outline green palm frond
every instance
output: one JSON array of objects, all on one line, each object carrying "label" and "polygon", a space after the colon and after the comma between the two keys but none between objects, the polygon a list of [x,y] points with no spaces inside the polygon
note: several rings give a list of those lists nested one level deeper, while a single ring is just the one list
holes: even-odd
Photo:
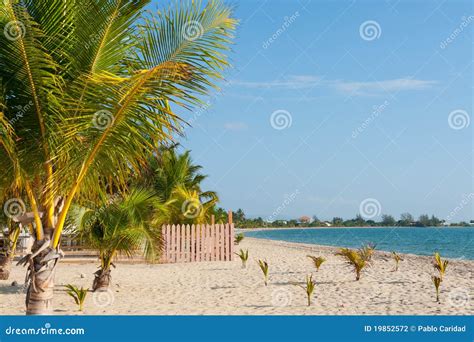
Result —
[{"label": "green palm frond", "polygon": [[[34,212],[38,238],[42,238],[43,225],[54,228],[52,243],[56,248],[71,207],[75,204],[98,204],[106,198],[109,189],[120,189],[124,192],[130,185],[130,175],[139,174],[156,148],[166,144],[182,131],[183,120],[176,114],[179,108],[189,109],[201,103],[201,97],[216,87],[217,81],[222,78],[222,70],[228,66],[227,57],[236,24],[229,7],[218,1],[210,1],[204,4],[200,1],[174,3],[169,8],[155,12],[144,10],[149,1],[101,0],[66,1],[61,0],[23,1],[0,1],[0,31],[10,33],[0,35],[0,161],[14,176],[1,176],[0,184],[1,189],[15,187],[27,194],[25,199]],[[197,183],[203,179],[198,167],[190,164],[189,168]],[[204,192],[202,200],[212,200],[215,194]],[[64,200],[63,206],[56,206],[57,199]],[[193,34],[193,27],[198,27],[197,35]]]}]

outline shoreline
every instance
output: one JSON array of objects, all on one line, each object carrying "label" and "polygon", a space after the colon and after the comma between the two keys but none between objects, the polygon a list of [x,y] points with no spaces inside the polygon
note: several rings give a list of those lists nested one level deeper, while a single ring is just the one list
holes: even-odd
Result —
[{"label": "shoreline", "polygon": [[273,230],[282,230],[289,229],[287,230],[306,229],[313,229],[317,230],[330,229],[379,229],[383,228],[402,229],[411,229],[418,228],[422,229],[427,228],[450,229],[469,228],[474,229],[474,226],[432,226],[428,227],[420,226],[353,226],[349,227],[343,226],[322,226],[318,227],[269,227],[247,228],[243,228],[235,227],[236,232],[254,231]]}]

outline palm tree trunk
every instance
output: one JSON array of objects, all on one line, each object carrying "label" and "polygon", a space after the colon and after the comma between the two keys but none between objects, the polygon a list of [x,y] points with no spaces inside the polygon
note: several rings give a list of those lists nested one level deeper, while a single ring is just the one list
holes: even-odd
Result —
[{"label": "palm tree trunk", "polygon": [[107,291],[109,288],[111,281],[111,270],[112,269],[109,268],[105,269],[100,269],[94,273],[95,278],[94,279],[92,288],[94,292],[97,291]]},{"label": "palm tree trunk", "polygon": [[28,265],[28,268],[25,282],[28,286],[26,300],[26,315],[40,315],[51,314],[53,310],[52,302],[54,287],[54,277],[57,264],[59,259],[62,255],[61,250],[50,248],[50,239],[45,239],[41,241],[35,241],[31,253],[22,258],[17,264]]},{"label": "palm tree trunk", "polygon": [[11,259],[10,255],[0,255],[0,280],[6,280],[9,278],[11,267],[12,261],[12,257]]}]

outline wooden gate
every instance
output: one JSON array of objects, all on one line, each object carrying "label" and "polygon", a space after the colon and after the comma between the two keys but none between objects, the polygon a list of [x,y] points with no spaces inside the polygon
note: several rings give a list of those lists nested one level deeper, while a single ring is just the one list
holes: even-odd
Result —
[{"label": "wooden gate", "polygon": [[229,223],[225,224],[177,225],[163,225],[162,232],[164,247],[162,258],[162,262],[169,263],[188,262],[211,261],[229,261],[233,260],[234,250],[234,224]]}]

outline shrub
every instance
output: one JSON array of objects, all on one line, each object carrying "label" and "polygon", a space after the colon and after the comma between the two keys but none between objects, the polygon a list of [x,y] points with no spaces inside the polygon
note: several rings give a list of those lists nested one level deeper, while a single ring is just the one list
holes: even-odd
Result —
[{"label": "shrub", "polygon": [[240,249],[239,253],[234,253],[237,255],[238,255],[242,262],[242,268],[246,268],[246,263],[248,259],[248,248],[245,252],[243,249]]},{"label": "shrub", "polygon": [[436,269],[439,273],[441,281],[442,280],[447,268],[449,262],[447,261],[449,260],[443,260],[438,252],[436,252],[434,256],[433,267],[434,265],[435,271]]},{"label": "shrub", "polygon": [[347,264],[353,268],[356,274],[356,281],[360,281],[361,271],[370,264],[367,259],[367,255],[362,253],[361,250],[354,250],[346,248],[342,248],[335,254],[342,257],[346,260]]},{"label": "shrub", "polygon": [[258,260],[258,262],[260,269],[261,269],[264,276],[264,281],[266,287],[268,283],[269,267],[269,266],[266,260]]},{"label": "shrub", "polygon": [[320,266],[326,261],[326,259],[322,257],[318,256],[319,257],[308,255],[306,256],[311,259],[317,271],[319,271]]},{"label": "shrub", "polygon": [[404,260],[402,258],[402,257],[394,251],[392,251],[392,258],[394,259],[395,263],[395,270],[393,271],[398,271],[399,267],[399,262]]},{"label": "shrub", "polygon": [[78,287],[71,284],[67,284],[69,285],[66,285],[68,295],[72,297],[77,305],[79,306],[79,311],[83,311],[83,305],[84,303],[89,289],[85,289],[82,287],[79,289]]}]

